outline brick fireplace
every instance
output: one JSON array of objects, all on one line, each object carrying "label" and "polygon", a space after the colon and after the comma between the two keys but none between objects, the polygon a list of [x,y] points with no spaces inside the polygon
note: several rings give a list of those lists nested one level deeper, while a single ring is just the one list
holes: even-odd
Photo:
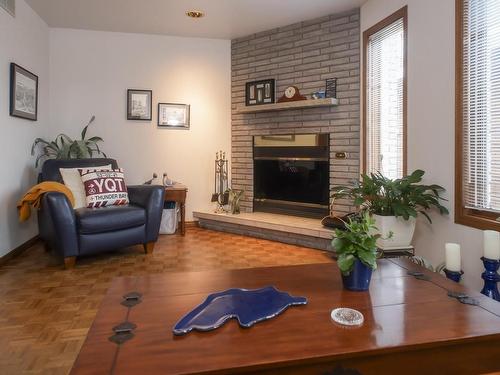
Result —
[{"label": "brick fireplace", "polygon": [[[241,38],[232,41],[232,161],[231,166],[232,188],[246,190],[241,205],[243,212],[252,212],[254,207],[254,171],[253,136],[308,134],[327,134],[329,138],[329,185],[345,184],[359,175],[360,113],[359,101],[360,70],[359,9],[343,13],[332,15],[267,31]],[[237,112],[237,107],[245,104],[245,82],[270,78],[276,78],[276,98],[280,97],[287,86],[295,84],[309,99],[311,93],[319,89],[324,89],[325,78],[337,77],[337,97],[340,103],[336,106],[244,114]],[[335,211],[348,212],[350,207],[346,202],[338,202],[335,207]],[[340,153],[346,153],[346,158],[336,158]]]}]

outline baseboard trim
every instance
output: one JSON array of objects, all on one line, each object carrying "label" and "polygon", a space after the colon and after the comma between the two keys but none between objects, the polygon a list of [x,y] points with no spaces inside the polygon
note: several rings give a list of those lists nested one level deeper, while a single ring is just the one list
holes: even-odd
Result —
[{"label": "baseboard trim", "polygon": [[39,235],[36,235],[36,236],[30,239],[1,257],[0,258],[0,266],[2,266],[12,259],[18,256],[30,248],[37,243],[40,239]]},{"label": "baseboard trim", "polygon": [[186,227],[194,227],[198,225],[197,223],[199,222],[195,221],[186,221],[185,224]]}]

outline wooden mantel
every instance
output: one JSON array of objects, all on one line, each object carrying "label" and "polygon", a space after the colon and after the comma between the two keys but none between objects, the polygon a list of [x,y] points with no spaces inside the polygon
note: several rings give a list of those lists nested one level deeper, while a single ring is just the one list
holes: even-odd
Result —
[{"label": "wooden mantel", "polygon": [[249,106],[242,105],[237,108],[237,113],[254,113],[272,111],[277,111],[310,108],[328,106],[333,106],[338,105],[338,99],[334,98],[325,98],[321,99],[315,99],[287,102],[268,104],[261,105]]}]

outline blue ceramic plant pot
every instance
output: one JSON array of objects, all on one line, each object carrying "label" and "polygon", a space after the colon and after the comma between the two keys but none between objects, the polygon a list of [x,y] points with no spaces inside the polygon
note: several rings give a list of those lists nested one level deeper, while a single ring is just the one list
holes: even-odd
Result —
[{"label": "blue ceramic plant pot", "polygon": [[342,279],[345,290],[346,289],[354,291],[365,291],[369,289],[372,273],[372,269],[364,264],[358,259],[355,260],[354,266],[351,272],[347,275],[342,274]]}]

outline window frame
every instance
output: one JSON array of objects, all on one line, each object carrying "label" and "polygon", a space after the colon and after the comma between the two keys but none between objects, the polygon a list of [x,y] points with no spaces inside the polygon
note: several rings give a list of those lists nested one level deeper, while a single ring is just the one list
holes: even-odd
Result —
[{"label": "window frame", "polygon": [[463,143],[463,94],[462,90],[463,84],[463,32],[464,0],[455,0],[455,223],[483,230],[493,230],[500,231],[500,222],[495,220],[500,217],[500,212],[496,213],[491,211],[466,208],[463,203],[464,199],[463,178],[463,151],[462,147]]},{"label": "window frame", "polygon": [[363,88],[363,103],[362,142],[363,164],[362,172],[367,174],[367,126],[368,128],[367,113],[368,98],[367,91],[367,74],[368,68],[367,66],[368,58],[367,54],[369,37],[400,19],[403,19],[404,46],[403,55],[403,116],[403,142],[402,146],[403,152],[403,176],[407,174],[407,92],[407,78],[408,74],[407,69],[408,17],[407,6],[403,7],[377,23],[363,32],[363,70],[362,74]]}]

